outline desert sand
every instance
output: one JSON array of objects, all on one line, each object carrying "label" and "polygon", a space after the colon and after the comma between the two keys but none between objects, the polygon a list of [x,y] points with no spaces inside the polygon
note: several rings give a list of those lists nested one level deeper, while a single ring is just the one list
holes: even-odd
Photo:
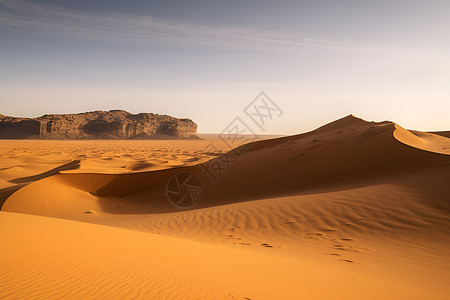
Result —
[{"label": "desert sand", "polygon": [[[447,132],[430,133],[408,130],[393,122],[369,122],[350,115],[307,133],[246,143],[245,137],[233,150],[216,136],[207,136],[202,140],[132,141],[68,141],[0,140],[0,200],[4,201],[0,214],[0,298],[9,299],[364,299],[448,299],[450,282],[450,141]],[[201,181],[202,197],[196,206],[186,209],[175,208],[167,199],[167,184],[172,177],[181,173],[193,174]]]}]

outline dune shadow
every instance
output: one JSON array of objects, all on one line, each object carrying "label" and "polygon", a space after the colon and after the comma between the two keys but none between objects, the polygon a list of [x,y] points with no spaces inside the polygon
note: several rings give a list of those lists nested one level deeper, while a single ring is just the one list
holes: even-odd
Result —
[{"label": "dune shadow", "polygon": [[[408,178],[416,175],[420,178],[423,174],[434,173],[436,166],[423,167],[416,172],[401,170],[387,174],[375,172],[369,175],[354,177],[347,177],[331,176],[324,181],[312,180],[303,186],[294,180],[289,181],[285,178],[277,178],[269,174],[259,177],[259,181],[255,182],[252,178],[241,177],[240,180],[227,180],[212,182],[205,175],[201,165],[182,167],[156,171],[118,175],[95,191],[99,197],[99,204],[105,212],[116,214],[143,214],[176,213],[182,211],[190,211],[238,203],[282,197],[311,195],[344,191],[385,184],[393,184],[419,191],[424,188],[420,182],[416,182]],[[184,208],[176,207],[169,201],[167,188],[169,180],[175,175],[181,173],[190,173],[198,177],[201,183],[202,193],[201,199],[198,204],[192,207]],[[106,202],[115,197],[122,207],[112,206]],[[82,174],[69,174],[73,176]],[[443,170],[448,170],[448,166]]]},{"label": "dune shadow", "polygon": [[[334,183],[329,181],[322,184],[312,184],[307,186],[287,185],[278,186],[276,182],[268,184],[273,178],[268,177],[268,182],[263,182],[257,187],[254,182],[249,181],[233,182],[212,182],[203,174],[200,166],[192,166],[145,172],[116,175],[114,179],[99,187],[93,194],[97,197],[98,203],[105,212],[113,214],[146,214],[177,213],[181,211],[190,211],[232,204],[282,197],[306,195],[343,191],[391,182],[390,177],[367,178],[356,181],[336,179]],[[199,203],[192,207],[184,208],[177,207],[170,202],[167,186],[170,179],[177,174],[190,173],[198,177],[201,183],[202,195]],[[64,176],[81,176],[84,174],[66,174]],[[74,181],[80,181],[74,178]]]},{"label": "dune shadow", "polygon": [[8,182],[12,183],[21,184],[30,182],[42,179],[51,176],[58,174],[61,171],[71,170],[80,168],[80,160],[74,160],[70,162],[57,167],[48,171],[35,175],[8,180]]},{"label": "dune shadow", "polygon": [[26,185],[27,184],[17,184],[17,185],[1,189],[0,190],[0,211],[3,205],[10,196],[18,190]]}]

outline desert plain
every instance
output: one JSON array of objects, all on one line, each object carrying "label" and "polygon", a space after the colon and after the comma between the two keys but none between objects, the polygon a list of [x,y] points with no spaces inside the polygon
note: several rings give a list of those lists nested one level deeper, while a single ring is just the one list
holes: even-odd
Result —
[{"label": "desert plain", "polygon": [[[86,141],[20,140],[0,140],[0,271],[0,299],[13,299],[448,299],[450,289],[450,132],[432,133],[408,130],[393,122],[369,122],[350,115],[303,134],[250,141],[233,137],[231,145],[217,136],[207,134],[198,140],[90,140]],[[168,182],[178,174],[191,174],[200,180],[201,198],[195,206],[180,208],[168,202]]]}]

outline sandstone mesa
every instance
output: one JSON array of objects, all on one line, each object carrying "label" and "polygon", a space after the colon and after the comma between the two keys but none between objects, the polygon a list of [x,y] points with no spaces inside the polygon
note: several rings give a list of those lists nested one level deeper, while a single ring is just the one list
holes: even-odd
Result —
[{"label": "sandstone mesa", "polygon": [[191,119],[179,119],[171,116],[146,113],[132,114],[126,111],[120,110],[111,110],[109,111],[96,111],[74,114],[63,114],[45,115],[35,118],[26,118],[5,116],[0,114],[0,139],[58,139],[62,140],[67,139],[197,139],[197,125]]}]

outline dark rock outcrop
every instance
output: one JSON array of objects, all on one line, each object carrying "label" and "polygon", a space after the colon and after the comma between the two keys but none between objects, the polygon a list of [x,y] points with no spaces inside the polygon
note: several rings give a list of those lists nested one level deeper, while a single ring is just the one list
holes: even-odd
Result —
[{"label": "dark rock outcrop", "polygon": [[187,139],[196,138],[197,125],[191,119],[178,119],[170,116],[147,113],[132,114],[122,110],[112,110],[110,111],[98,111],[75,114],[46,115],[36,118],[18,118],[0,115],[0,139]]}]

